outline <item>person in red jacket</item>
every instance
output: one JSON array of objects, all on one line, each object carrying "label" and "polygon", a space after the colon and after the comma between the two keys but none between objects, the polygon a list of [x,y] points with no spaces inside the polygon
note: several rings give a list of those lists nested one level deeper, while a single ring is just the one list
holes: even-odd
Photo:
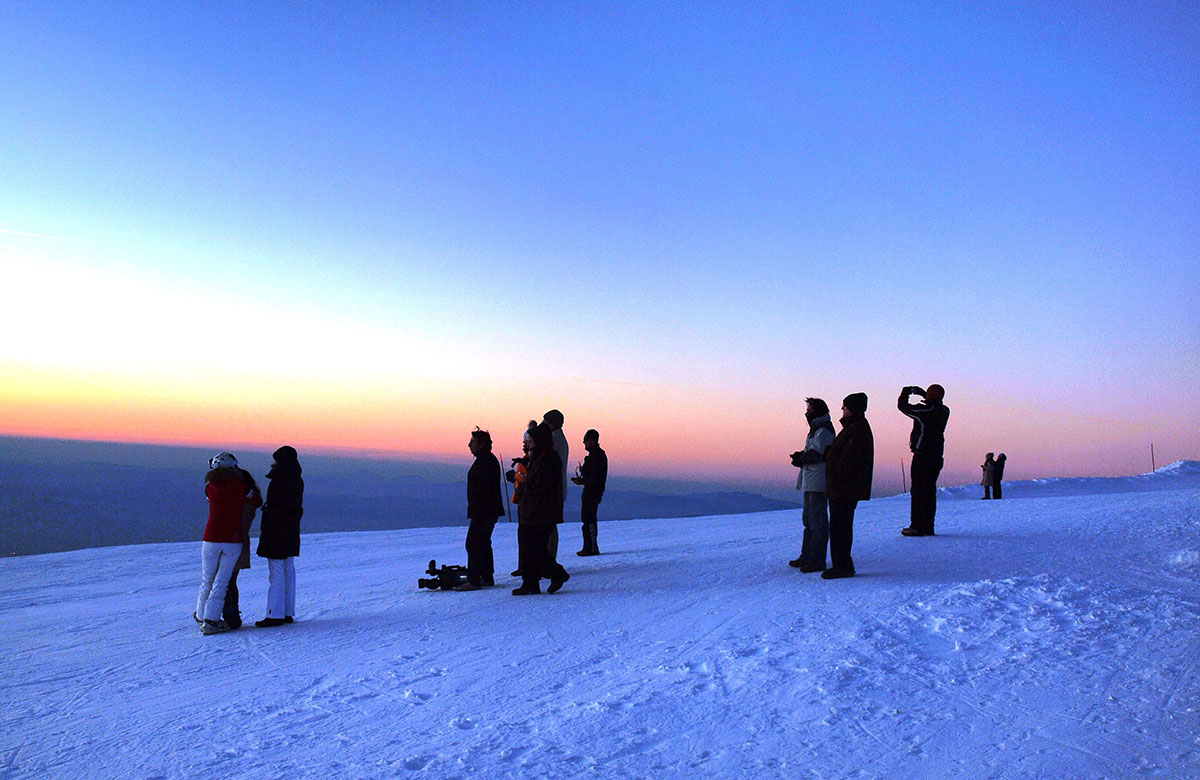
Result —
[{"label": "person in red jacket", "polygon": [[209,502],[209,515],[204,531],[202,545],[202,577],[193,617],[201,623],[201,633],[212,634],[229,630],[229,626],[222,618],[227,587],[242,550],[243,542],[242,520],[247,492],[235,455],[223,451],[210,459],[206,480],[205,492]]}]

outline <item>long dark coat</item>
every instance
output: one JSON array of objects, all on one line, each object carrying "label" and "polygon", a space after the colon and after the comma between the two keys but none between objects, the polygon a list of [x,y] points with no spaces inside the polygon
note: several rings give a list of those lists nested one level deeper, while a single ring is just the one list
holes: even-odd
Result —
[{"label": "long dark coat", "polygon": [[280,559],[298,556],[300,549],[300,522],[303,512],[303,497],[304,483],[301,477],[302,470],[298,462],[276,462],[268,475],[269,482],[266,502],[262,508],[261,531],[257,555],[268,559]]},{"label": "long dark coat", "polygon": [[858,414],[849,414],[841,419],[842,429],[826,452],[826,497],[831,500],[866,500],[870,498],[873,473],[873,459],[874,455],[873,434],[865,416]]},{"label": "long dark coat", "polygon": [[562,474],[561,460],[551,447],[547,447],[533,454],[522,489],[521,502],[520,524],[549,526],[563,523]]}]

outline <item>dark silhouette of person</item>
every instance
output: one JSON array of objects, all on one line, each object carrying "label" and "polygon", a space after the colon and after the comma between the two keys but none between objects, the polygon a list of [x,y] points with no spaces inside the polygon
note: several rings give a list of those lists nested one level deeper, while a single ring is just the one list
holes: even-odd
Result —
[{"label": "dark silhouette of person", "polygon": [[993,478],[992,493],[993,499],[998,500],[1002,498],[1002,481],[1007,457],[1004,453],[1000,453],[996,458],[993,469]]},{"label": "dark silhouette of person", "polygon": [[608,467],[607,455],[599,444],[599,432],[590,428],[584,435],[583,442],[587,454],[579,469],[579,475],[572,478],[572,482],[583,487],[581,515],[583,547],[576,555],[582,556],[592,556],[600,554],[598,547],[598,507],[601,502],[606,486]]},{"label": "dark silhouette of person", "polygon": [[257,627],[273,627],[294,622],[296,591],[294,559],[299,555],[301,543],[300,524],[303,513],[303,499],[304,483],[296,449],[284,445],[273,453],[273,462],[267,476],[269,481],[266,500],[262,510],[257,556],[267,558],[269,580],[266,618],[255,622]]},{"label": "dark silhouette of person", "polygon": [[542,422],[531,431],[532,445],[525,482],[517,488],[522,508],[518,528],[519,566],[523,584],[511,593],[518,596],[540,593],[540,580],[547,577],[552,581],[547,592],[556,593],[567,579],[565,571],[554,558],[548,547],[550,531],[562,522],[563,511],[561,463],[553,445],[553,438],[549,426]]},{"label": "dark silhouette of person", "polygon": [[982,475],[981,484],[983,487],[983,493],[982,500],[988,500],[992,498],[991,493],[994,482],[994,476],[995,466],[994,453],[990,452],[986,454],[984,463],[981,465]]},{"label": "dark silhouette of person", "polygon": [[851,554],[854,514],[859,501],[870,500],[874,452],[872,431],[865,417],[868,401],[866,393],[855,393],[845,397],[842,407],[841,430],[826,450],[826,480],[825,491],[829,507],[829,539],[831,567],[822,573],[822,579],[834,579],[852,577],[856,572]]},{"label": "dark silhouette of person", "polygon": [[[910,525],[901,531],[904,536],[933,536],[935,531],[936,497],[937,480],[944,463],[944,432],[951,412],[943,402],[945,391],[941,385],[932,384],[926,390],[914,385],[902,388],[898,401],[898,409],[914,421],[910,436],[911,464],[911,498]],[[911,395],[920,396],[924,400],[915,406],[908,401]]]},{"label": "dark silhouette of person", "polygon": [[497,519],[505,514],[501,493],[501,470],[499,462],[492,452],[492,441],[489,432],[477,428],[472,432],[468,447],[475,459],[467,474],[467,515],[470,520],[465,544],[468,558],[466,582],[455,588],[460,591],[478,590],[482,587],[494,585],[494,557],[492,545],[492,535]]}]

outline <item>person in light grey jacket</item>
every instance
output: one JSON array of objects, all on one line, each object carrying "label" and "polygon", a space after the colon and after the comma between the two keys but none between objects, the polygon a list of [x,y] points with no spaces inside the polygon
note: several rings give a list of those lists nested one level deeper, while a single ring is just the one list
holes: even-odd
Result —
[{"label": "person in light grey jacket", "polygon": [[802,491],[803,499],[802,517],[804,528],[801,555],[788,563],[806,573],[826,570],[826,554],[829,538],[829,525],[828,506],[825,493],[826,481],[825,453],[836,436],[827,403],[819,398],[807,398],[806,403],[806,418],[810,424],[804,450],[793,453],[791,457],[793,465],[801,469],[797,482],[797,489]]}]

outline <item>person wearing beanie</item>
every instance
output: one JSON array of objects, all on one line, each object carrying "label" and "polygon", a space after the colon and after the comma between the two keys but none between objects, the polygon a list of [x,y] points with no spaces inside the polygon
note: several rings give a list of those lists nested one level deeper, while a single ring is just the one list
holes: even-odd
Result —
[{"label": "person wearing beanie", "polygon": [[852,577],[856,572],[851,553],[853,537],[853,521],[857,502],[870,499],[873,474],[874,447],[872,430],[865,417],[868,401],[866,393],[854,393],[844,398],[840,423],[842,428],[826,451],[826,473],[825,488],[829,509],[829,542],[831,567],[822,573],[822,579],[834,579]]},{"label": "person wearing beanie", "polygon": [[805,415],[809,428],[804,449],[791,454],[792,465],[801,469],[796,486],[803,496],[802,513],[803,532],[801,552],[799,558],[789,561],[789,565],[807,573],[825,570],[829,535],[829,522],[826,492],[826,451],[835,438],[835,432],[827,403],[821,398],[807,398]]},{"label": "person wearing beanie", "polygon": [[584,435],[583,442],[587,454],[578,471],[578,476],[572,478],[572,482],[583,487],[581,506],[581,515],[583,547],[576,555],[589,556],[599,555],[598,544],[598,507],[601,502],[606,486],[608,463],[606,454],[599,444],[599,432],[590,428]]},{"label": "person wearing beanie", "polygon": [[[912,456],[910,469],[911,491],[910,524],[900,532],[906,536],[932,536],[935,532],[936,496],[937,480],[944,463],[944,434],[951,410],[944,404],[944,387],[933,383],[926,390],[914,385],[902,388],[898,401],[898,409],[914,421],[909,443]],[[914,394],[924,400],[914,406],[909,400]]]},{"label": "person wearing beanie", "polygon": [[[546,412],[543,417],[543,424],[547,425],[551,432],[553,443],[553,449],[560,459],[562,487],[561,495],[565,504],[569,483],[568,474],[569,452],[569,444],[563,429],[565,418],[562,412],[555,408]],[[559,545],[559,532],[557,524],[551,529],[547,544],[551,558],[556,559]]]},{"label": "person wearing beanie", "polygon": [[257,627],[273,627],[293,622],[295,611],[295,574],[294,559],[300,552],[300,522],[303,512],[303,496],[304,484],[296,450],[288,445],[273,452],[273,463],[267,476],[269,481],[266,501],[262,508],[261,527],[257,556],[267,558],[269,580],[267,614],[265,618],[256,622]]}]

